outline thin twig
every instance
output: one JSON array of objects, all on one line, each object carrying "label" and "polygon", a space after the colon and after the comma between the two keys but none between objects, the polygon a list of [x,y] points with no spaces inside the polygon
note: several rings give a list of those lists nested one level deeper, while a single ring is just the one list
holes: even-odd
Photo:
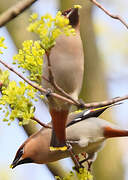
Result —
[{"label": "thin twig", "polygon": [[83,105],[87,108],[91,108],[98,107],[102,106],[111,105],[115,103],[123,101],[128,99],[128,95],[123,95],[125,96],[113,98],[109,100],[102,101],[98,102],[86,103]]},{"label": "thin twig", "polygon": [[48,79],[44,76],[42,74],[42,78],[49,83],[50,83],[49,79]]},{"label": "thin twig", "polygon": [[118,15],[114,15],[112,14],[108,11],[99,3],[95,0],[89,0],[103,11],[109,16],[114,19],[115,19],[119,20],[128,30],[128,24],[123,20],[125,19],[121,19],[123,18]]},{"label": "thin twig", "polygon": [[50,128],[51,130],[52,126],[47,124],[46,124],[42,122],[38,119],[36,117],[32,117],[34,118],[30,118],[35,121],[39,124],[45,128]]},{"label": "thin twig", "polygon": [[[82,105],[77,101],[75,100],[67,93],[60,87],[58,86],[55,80],[52,70],[50,58],[50,53],[48,52],[46,52],[48,64],[49,76],[49,81],[53,87],[65,97],[71,100],[78,106]],[[44,78],[45,80],[45,77]]]},{"label": "thin twig", "polygon": [[72,150],[72,148],[71,144],[67,143],[67,147],[68,147],[67,151],[69,152],[71,158],[75,165],[77,171],[79,171],[80,166],[79,162],[75,156]]},{"label": "thin twig", "polygon": [[7,23],[13,19],[20,14],[29,7],[35,2],[38,0],[23,0],[21,1],[20,1],[16,4],[11,7],[0,16],[0,27],[1,27],[5,25],[7,24],[5,23]]}]

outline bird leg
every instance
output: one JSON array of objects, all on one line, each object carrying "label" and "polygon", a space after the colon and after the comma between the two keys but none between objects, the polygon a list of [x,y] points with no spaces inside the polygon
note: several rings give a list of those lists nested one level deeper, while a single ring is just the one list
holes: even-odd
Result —
[{"label": "bird leg", "polygon": [[84,160],[80,161],[79,162],[81,168],[85,168],[84,167],[82,164],[85,162],[87,162],[88,167],[88,171],[91,171],[91,166],[93,162],[94,161],[89,161],[88,162],[89,158],[85,158]]},{"label": "bird leg", "polygon": [[79,160],[80,167],[83,167],[82,164],[87,161],[88,167],[88,171],[91,171],[91,166],[93,162],[93,160],[90,160],[93,158],[94,154],[88,154],[88,157],[80,161]]},{"label": "bird leg", "polygon": [[93,161],[87,161],[88,167],[88,171],[91,172],[91,168]]},{"label": "bird leg", "polygon": [[78,109],[85,109],[85,102],[81,99],[78,100],[80,104],[78,107]]}]

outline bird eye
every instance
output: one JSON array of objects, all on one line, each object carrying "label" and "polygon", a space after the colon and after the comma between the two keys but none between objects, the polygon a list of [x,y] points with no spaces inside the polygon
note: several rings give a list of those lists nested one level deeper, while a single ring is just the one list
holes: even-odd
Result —
[{"label": "bird eye", "polygon": [[67,10],[62,12],[62,15],[66,16],[70,13],[71,9],[69,9]]}]

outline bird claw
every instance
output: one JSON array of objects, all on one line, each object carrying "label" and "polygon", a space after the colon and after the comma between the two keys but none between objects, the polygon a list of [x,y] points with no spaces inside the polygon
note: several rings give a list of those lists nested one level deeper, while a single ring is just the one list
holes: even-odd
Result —
[{"label": "bird claw", "polygon": [[80,165],[80,167],[78,168],[75,166],[72,168],[79,173],[81,171],[78,171],[82,168],[84,168],[84,166],[83,165],[79,163]]},{"label": "bird claw", "polygon": [[91,167],[93,162],[92,161],[88,162],[90,161],[87,161],[88,167],[88,171],[91,172]]},{"label": "bird claw", "polygon": [[85,109],[85,102],[81,99],[79,99],[79,104],[80,102],[79,109]]},{"label": "bird claw", "polygon": [[46,91],[46,96],[47,98],[51,96],[52,90],[53,89],[48,88]]},{"label": "bird claw", "polygon": [[[89,156],[84,159],[80,161],[79,160],[79,164],[81,168],[85,166],[81,165],[85,162],[87,162],[88,167],[88,171],[91,172],[91,168],[93,161],[94,160],[89,160],[95,155],[93,154],[89,154],[87,155]],[[83,154],[82,153],[82,155],[83,155]]]},{"label": "bird claw", "polygon": [[85,161],[80,161],[79,164],[80,164],[80,168],[84,168],[84,166],[82,164],[85,162],[87,162],[88,169],[86,169],[90,172],[91,172],[91,168],[93,161],[89,161],[85,159]]},{"label": "bird claw", "polygon": [[73,150],[72,149],[72,145],[68,142],[66,142],[68,152],[69,151]]}]

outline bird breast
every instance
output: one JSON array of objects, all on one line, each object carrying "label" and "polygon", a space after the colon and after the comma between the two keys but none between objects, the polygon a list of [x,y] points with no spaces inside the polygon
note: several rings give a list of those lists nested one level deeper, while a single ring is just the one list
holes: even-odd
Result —
[{"label": "bird breast", "polygon": [[[52,70],[56,83],[69,94],[75,96],[74,92],[77,94],[79,94],[82,84],[84,67],[84,59],[82,43],[79,32],[78,34],[77,32],[75,36],[71,35],[70,36],[62,35],[57,38],[55,46],[51,49],[50,55],[50,59]],[[44,75],[47,79],[48,77],[48,70],[47,59],[46,56],[44,60],[43,71],[43,77]],[[44,80],[42,81],[42,85],[46,88],[51,88],[49,83]]]}]

